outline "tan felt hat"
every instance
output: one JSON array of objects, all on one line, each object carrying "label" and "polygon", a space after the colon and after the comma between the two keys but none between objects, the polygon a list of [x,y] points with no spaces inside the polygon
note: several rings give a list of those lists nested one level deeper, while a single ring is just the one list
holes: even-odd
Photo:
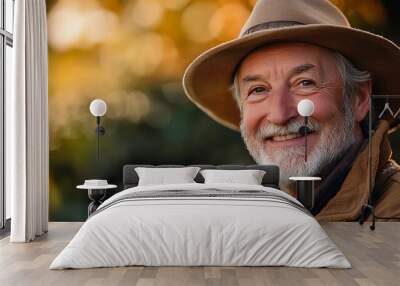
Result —
[{"label": "tan felt hat", "polygon": [[[221,44],[204,52],[187,67],[183,77],[183,87],[189,99],[216,121],[230,128],[238,130],[240,122],[240,112],[232,95],[230,89],[236,67],[244,57],[259,47],[269,44],[280,42],[305,42],[337,51],[347,58],[360,69],[369,71],[372,76],[373,94],[400,94],[400,77],[398,73],[400,66],[400,48],[391,41],[381,36],[352,27],[342,12],[327,0],[258,0],[250,15],[236,39]],[[374,100],[377,111],[384,107],[384,100]],[[400,98],[396,101],[390,101],[391,108],[397,110],[400,106]],[[396,125],[400,120],[392,122],[392,126]]]}]

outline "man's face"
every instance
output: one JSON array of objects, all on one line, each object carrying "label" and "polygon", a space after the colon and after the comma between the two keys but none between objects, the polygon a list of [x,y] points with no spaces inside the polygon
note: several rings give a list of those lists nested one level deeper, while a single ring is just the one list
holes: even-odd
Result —
[{"label": "man's face", "polygon": [[[241,65],[237,75],[241,99],[242,111],[241,132],[248,149],[255,160],[260,164],[276,164],[280,167],[282,183],[287,184],[288,176],[305,175],[315,175],[322,168],[346,150],[355,140],[354,131],[354,122],[349,101],[343,96],[343,85],[335,57],[330,51],[313,45],[300,43],[286,43],[273,45],[259,49],[247,56]],[[308,137],[308,162],[304,163],[304,138],[297,133],[304,120],[297,112],[297,104],[304,98],[310,99],[315,104],[315,110],[310,119],[312,133]]]}]

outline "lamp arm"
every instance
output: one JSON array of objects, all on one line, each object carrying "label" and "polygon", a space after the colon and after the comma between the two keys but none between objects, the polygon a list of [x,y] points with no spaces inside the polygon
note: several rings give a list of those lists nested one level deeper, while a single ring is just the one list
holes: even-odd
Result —
[{"label": "lamp arm", "polygon": [[307,143],[308,145],[307,139],[308,123],[308,116],[306,116],[304,117],[304,121],[305,129],[304,127],[305,137],[305,162],[307,162]]},{"label": "lamp arm", "polygon": [[97,140],[97,159],[100,160],[100,136],[103,136],[105,133],[105,128],[99,124],[101,124],[101,118],[100,116],[96,116],[96,131],[95,129]]}]

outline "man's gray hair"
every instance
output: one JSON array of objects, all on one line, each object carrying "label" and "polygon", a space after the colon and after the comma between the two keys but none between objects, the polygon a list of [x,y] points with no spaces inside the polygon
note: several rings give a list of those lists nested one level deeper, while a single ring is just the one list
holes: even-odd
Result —
[{"label": "man's gray hair", "polygon": [[[337,52],[333,52],[337,65],[340,75],[344,85],[343,94],[345,97],[345,103],[351,103],[351,99],[353,95],[357,93],[363,83],[364,83],[371,79],[371,74],[367,71],[363,71],[354,66],[348,59],[341,54]],[[242,114],[242,105],[239,86],[237,71],[234,76],[234,80],[232,85],[230,89],[237,104]]]}]

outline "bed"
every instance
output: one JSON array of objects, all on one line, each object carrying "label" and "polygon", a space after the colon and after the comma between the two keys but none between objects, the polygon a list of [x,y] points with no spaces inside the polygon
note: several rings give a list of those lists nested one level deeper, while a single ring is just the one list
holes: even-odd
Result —
[{"label": "bed", "polygon": [[[137,167],[154,168],[150,165],[126,165],[123,169],[123,178],[124,190],[114,195],[101,204],[95,213],[91,215],[71,241],[52,262],[49,269],[59,269],[126,266],[134,265],[155,266],[273,266],[351,268],[350,264],[343,254],[331,240],[311,214],[294,198],[279,190],[279,170],[276,166],[256,165],[250,166],[228,165],[195,165],[202,170],[210,169],[227,170],[264,170],[260,185],[229,183],[206,183],[199,172],[195,177],[193,183],[146,185],[138,185]],[[163,165],[155,167],[170,168],[178,168],[183,166],[177,165]]]}]

